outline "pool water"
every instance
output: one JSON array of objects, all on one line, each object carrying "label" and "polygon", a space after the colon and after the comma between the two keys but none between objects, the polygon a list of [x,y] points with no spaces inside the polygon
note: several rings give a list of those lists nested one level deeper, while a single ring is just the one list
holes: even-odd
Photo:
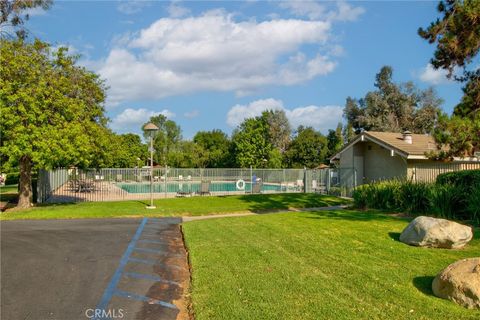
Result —
[{"label": "pool water", "polygon": [[[169,182],[166,186],[166,193],[189,192],[195,193],[200,190],[200,182]],[[210,192],[238,192],[245,191],[247,193],[251,191],[251,183],[245,182],[245,190],[240,190],[236,188],[236,182],[212,182],[210,185]],[[150,193],[150,183],[124,183],[122,184],[117,184],[117,186],[129,193]],[[264,191],[285,191],[285,187],[282,188],[280,185],[268,184],[263,184],[261,190]],[[153,186],[153,193],[165,193],[165,183],[159,182],[161,183],[156,182]]]}]

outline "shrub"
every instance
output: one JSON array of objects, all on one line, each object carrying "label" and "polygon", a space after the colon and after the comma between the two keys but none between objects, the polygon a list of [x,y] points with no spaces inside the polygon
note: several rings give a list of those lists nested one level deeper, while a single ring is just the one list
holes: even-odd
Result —
[{"label": "shrub", "polygon": [[415,182],[404,180],[397,180],[383,181],[360,186],[354,191],[353,195],[354,205],[359,208],[367,208],[385,210],[397,210],[413,214],[429,214],[449,219],[470,220],[480,223],[480,179],[480,170],[470,171],[456,172],[445,174],[434,183]]},{"label": "shrub", "polygon": [[468,196],[467,201],[467,208],[466,212],[467,212],[469,218],[470,218],[478,224],[480,224],[480,183],[475,190]]},{"label": "shrub", "polygon": [[11,185],[18,184],[19,182],[19,173],[17,172],[13,172],[15,173],[8,173],[5,181],[5,185]]},{"label": "shrub", "polygon": [[454,192],[457,196],[452,199],[452,204],[451,204],[455,211],[454,216],[458,218],[458,219],[473,220],[478,222],[480,214],[480,194],[480,170],[465,170],[463,171],[450,172],[439,175],[436,180],[436,186],[442,186],[449,185],[453,186]]},{"label": "shrub", "polygon": [[367,198],[368,185],[361,185],[355,189],[352,195],[355,207],[363,209],[367,207],[367,201],[366,196]]},{"label": "shrub", "polygon": [[402,210],[412,214],[423,214],[428,212],[430,208],[431,184],[426,183],[422,182],[415,183],[411,181],[405,181],[400,185],[399,192],[399,201]]},{"label": "shrub", "polygon": [[456,214],[456,205],[459,200],[459,194],[454,185],[450,184],[437,184],[432,187],[431,198],[431,204],[432,210],[435,214],[437,216],[444,218],[451,219],[455,218]]},{"label": "shrub", "polygon": [[436,183],[439,184],[450,184],[462,189],[466,191],[471,190],[476,186],[480,186],[480,170],[462,170],[464,171],[459,171],[444,173],[437,176]]}]

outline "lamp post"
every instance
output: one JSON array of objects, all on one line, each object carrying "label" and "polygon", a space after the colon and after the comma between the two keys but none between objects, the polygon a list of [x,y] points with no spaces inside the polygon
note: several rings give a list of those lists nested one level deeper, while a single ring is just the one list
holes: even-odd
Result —
[{"label": "lamp post", "polygon": [[150,122],[150,123],[146,124],[143,129],[149,135],[150,139],[150,205],[145,207],[148,209],[154,209],[156,208],[153,203],[153,139],[155,132],[159,130],[159,128],[154,124]]}]

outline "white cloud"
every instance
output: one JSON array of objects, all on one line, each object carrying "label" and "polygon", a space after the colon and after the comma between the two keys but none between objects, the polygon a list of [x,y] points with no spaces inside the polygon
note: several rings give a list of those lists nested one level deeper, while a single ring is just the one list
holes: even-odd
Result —
[{"label": "white cloud", "polygon": [[337,3],[337,11],[333,11],[331,14],[330,19],[334,20],[343,21],[356,21],[359,17],[361,15],[365,12],[365,9],[361,7],[354,7],[350,6],[347,2],[341,1]]},{"label": "white cloud", "polygon": [[146,7],[150,5],[149,1],[137,0],[135,1],[120,1],[120,2],[117,7],[117,10],[123,13],[128,15],[137,13],[141,11]]},{"label": "white cloud", "polygon": [[448,71],[444,69],[436,69],[429,63],[426,67],[422,69],[419,76],[420,80],[427,83],[434,85],[448,83],[449,81],[447,77]]},{"label": "white cloud", "polygon": [[242,105],[238,104],[232,107],[227,114],[227,124],[232,127],[235,127],[242,123],[244,119],[255,117],[261,115],[262,112],[266,110],[284,110],[283,102],[272,98],[267,99],[257,100],[252,102],[247,105]]},{"label": "white cloud", "polygon": [[336,8],[332,10],[328,9],[325,3],[321,4],[315,1],[292,0],[290,1],[282,1],[278,4],[281,8],[289,10],[293,15],[301,17],[307,17],[312,20],[321,19],[325,19],[331,21],[354,21],[365,12],[365,9],[361,7],[354,7],[343,1],[337,2]]},{"label": "white cloud", "polygon": [[186,112],[183,114],[185,118],[191,119],[194,118],[198,117],[200,114],[199,110],[191,110],[193,111]]},{"label": "white cloud", "polygon": [[162,114],[170,119],[176,116],[175,114],[167,109],[160,111],[149,110],[144,108],[135,109],[131,108],[127,108],[122,112],[116,116],[115,116],[110,125],[113,130],[120,132],[139,131],[140,127],[150,119],[150,117]]},{"label": "white cloud", "polygon": [[190,9],[187,8],[179,5],[178,2],[179,1],[172,1],[170,5],[167,7],[167,11],[172,18],[177,18],[185,16],[190,14],[191,13]]},{"label": "white cloud", "polygon": [[239,104],[232,107],[227,114],[227,124],[232,127],[236,127],[245,119],[261,115],[262,112],[266,110],[283,110],[290,122],[290,123],[294,129],[300,125],[310,126],[324,133],[333,128],[342,120],[343,107],[339,106],[318,106],[312,105],[304,107],[299,107],[291,109],[286,108],[281,100],[271,98],[267,99],[257,100],[245,105],[241,105]]},{"label": "white cloud", "polygon": [[[290,85],[300,83],[332,72],[336,65],[329,56],[318,53],[321,49],[328,49],[330,37],[331,25],[328,21],[309,21],[294,19],[281,19],[259,22],[252,20],[238,22],[233,20],[233,16],[221,10],[214,10],[197,17],[190,17],[181,19],[163,18],[137,33],[133,33],[123,37],[110,52],[98,71],[110,87],[109,96],[109,104],[114,105],[121,101],[140,99],[158,99],[168,96],[200,91],[234,91],[239,95],[254,92],[263,86],[272,85]],[[303,46],[308,44],[317,45],[318,52],[307,54],[301,51]]]},{"label": "white cloud", "polygon": [[313,1],[293,0],[291,1],[281,1],[279,4],[281,8],[287,9],[293,14],[297,16],[305,16],[311,19],[318,19],[324,17],[326,14],[326,7],[323,5],[318,4],[320,3]]}]

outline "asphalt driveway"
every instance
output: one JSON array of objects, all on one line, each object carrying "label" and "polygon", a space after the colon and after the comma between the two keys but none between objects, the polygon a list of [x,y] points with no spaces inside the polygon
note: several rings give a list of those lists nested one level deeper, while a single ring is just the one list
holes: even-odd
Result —
[{"label": "asphalt driveway", "polygon": [[63,319],[135,319],[139,320],[160,319],[187,319],[188,315],[183,293],[188,285],[189,275],[187,260],[179,225],[180,219],[167,218],[163,219],[116,219],[70,220],[1,221],[1,319]]}]

